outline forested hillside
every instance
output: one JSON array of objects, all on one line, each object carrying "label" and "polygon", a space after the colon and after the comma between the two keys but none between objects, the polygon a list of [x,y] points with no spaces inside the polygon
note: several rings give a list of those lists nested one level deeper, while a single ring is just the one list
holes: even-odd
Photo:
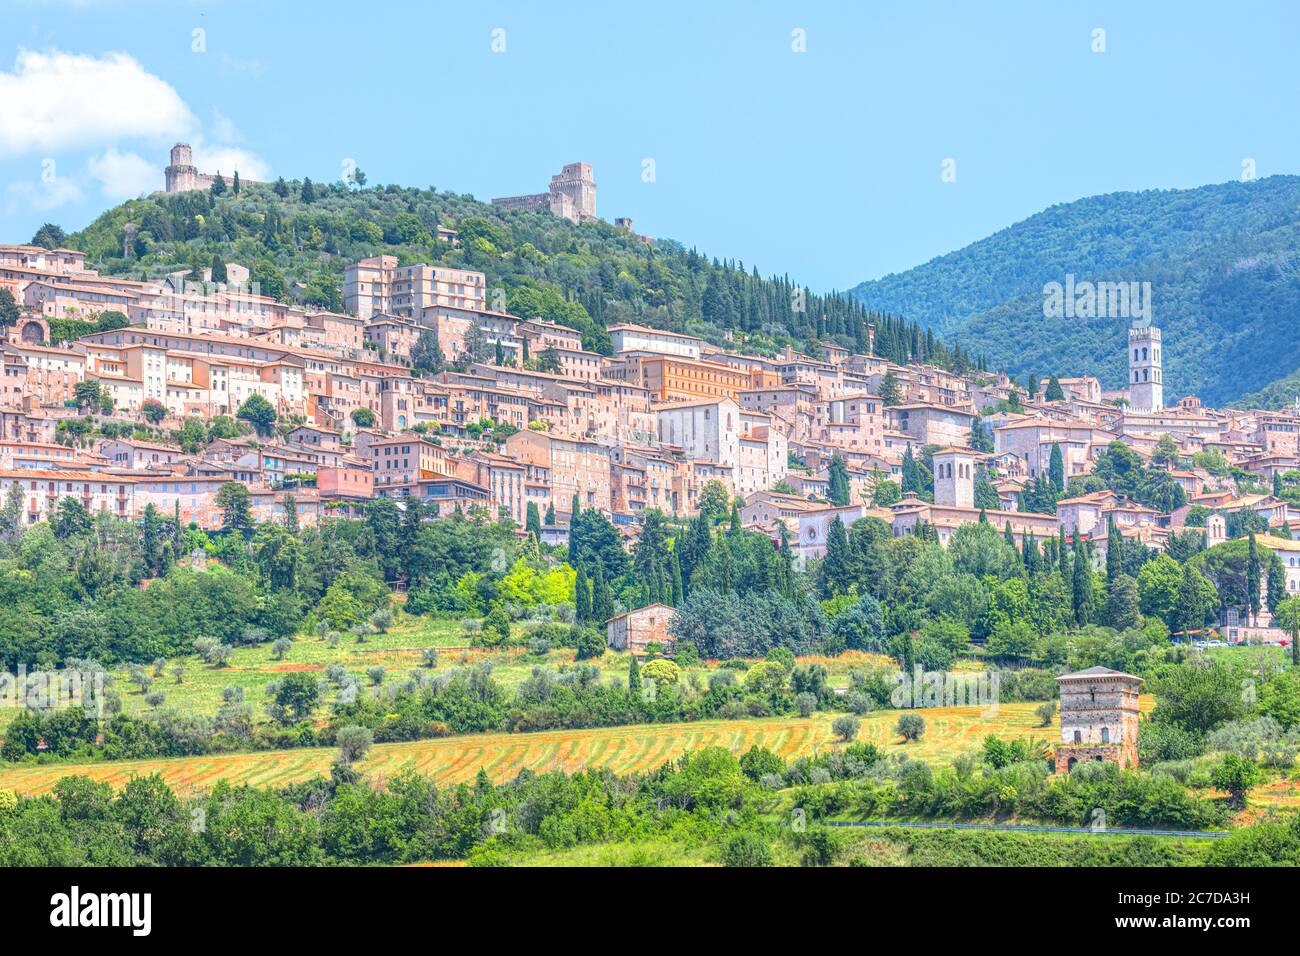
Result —
[{"label": "forested hillside", "polygon": [[[1167,400],[1194,393],[1210,404],[1228,403],[1296,371],[1300,341],[1300,236],[1296,211],[1300,204],[1300,177],[1279,176],[1248,183],[1234,182],[1192,189],[1109,194],[1053,207],[970,246],[913,269],[856,287],[852,293],[871,308],[897,313],[939,333],[942,340],[986,357],[988,364],[1017,373],[1097,374],[1109,388],[1124,385],[1125,323],[1122,319],[1044,318],[1043,286],[1073,273],[1077,279],[1151,282],[1154,322],[1164,329]],[[1294,394],[1283,385],[1263,396],[1271,404],[1293,400]]]},{"label": "forested hillside", "polygon": [[[218,259],[249,265],[264,294],[335,310],[341,309],[343,266],[364,256],[390,252],[404,263],[429,262],[484,271],[490,294],[499,288],[506,299],[488,303],[526,317],[542,317],[582,330],[585,348],[609,352],[606,324],[625,321],[690,332],[721,345],[730,333],[738,348],[769,355],[786,344],[815,351],[814,342],[828,338],[865,352],[868,320],[877,322],[877,352],[903,362],[910,356],[961,369],[971,364],[964,353],[953,354],[914,325],[872,314],[848,294],[813,295],[786,277],[763,278],[740,262],[714,260],[671,240],[646,241],[603,222],[577,225],[546,213],[503,211],[468,196],[428,189],[313,184],[305,180],[211,191],[151,196],[112,208],[66,243],[86,251],[91,265],[111,274],[156,277],[184,268],[202,269]],[[438,226],[454,228],[460,237],[457,247],[436,238]]]}]

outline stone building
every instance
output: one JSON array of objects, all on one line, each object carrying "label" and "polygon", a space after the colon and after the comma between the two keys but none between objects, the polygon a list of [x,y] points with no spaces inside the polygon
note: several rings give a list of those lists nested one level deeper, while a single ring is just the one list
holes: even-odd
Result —
[{"label": "stone building", "polygon": [[1129,367],[1130,371],[1128,393],[1130,405],[1137,411],[1158,412],[1163,408],[1163,376],[1161,350],[1161,331],[1159,327],[1149,326],[1142,328],[1129,328]]},{"label": "stone building", "polygon": [[1057,677],[1060,695],[1061,742],[1056,748],[1055,765],[1056,772],[1070,772],[1079,761],[1108,761],[1117,763],[1124,769],[1138,766],[1137,740],[1139,716],[1139,689],[1142,679],[1129,674],[1098,666]]},{"label": "stone building", "polygon": [[666,653],[670,653],[675,640],[669,634],[669,625],[675,613],[672,607],[657,602],[644,607],[632,610],[610,619],[607,623],[607,636],[609,645],[618,650],[628,650],[635,654],[646,655],[648,644],[655,643],[661,645]]},{"label": "stone building", "polygon": [[[194,164],[191,146],[183,143],[176,143],[170,151],[170,164],[164,168],[166,193],[176,193],[210,188],[215,180],[216,174],[201,173]],[[233,170],[226,178],[229,187],[237,170]],[[241,176],[241,185],[253,182]]]},{"label": "stone building", "polygon": [[571,163],[564,165],[560,173],[552,176],[548,193],[492,198],[491,203],[506,209],[543,210],[576,223],[596,220],[596,185],[592,177],[592,166],[587,163]]}]

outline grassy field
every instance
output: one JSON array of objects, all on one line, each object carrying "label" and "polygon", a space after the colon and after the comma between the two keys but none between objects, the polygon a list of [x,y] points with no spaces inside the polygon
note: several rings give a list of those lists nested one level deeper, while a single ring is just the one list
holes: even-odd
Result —
[{"label": "grassy field", "polygon": [[[378,746],[357,766],[378,782],[410,766],[444,784],[470,780],[483,768],[494,781],[510,780],[522,770],[571,772],[589,767],[607,767],[620,774],[648,770],[693,749],[719,744],[738,754],[759,743],[788,759],[840,746],[830,730],[834,714],[817,714],[808,718],[792,717],[635,726],[521,734],[485,734]],[[327,773],[336,752],[330,748],[304,748],[293,750],[136,761],[20,766],[0,770],[0,788],[35,794],[49,790],[60,777],[79,773],[119,787],[136,775],[160,773],[168,784],[182,792],[208,789],[220,779],[263,786],[279,786]],[[1059,726],[1039,728],[1033,703],[1002,704],[995,713],[985,714],[979,707],[922,709],[928,726],[921,741],[904,745],[893,731],[899,711],[883,711],[864,717],[859,739],[876,743],[890,753],[903,750],[919,759],[941,763],[980,748],[985,735],[1057,739]]]},{"label": "grassy field", "polygon": [[[298,635],[284,660],[276,660],[269,644],[236,648],[228,665],[218,668],[205,664],[195,655],[169,660],[150,690],[165,694],[164,707],[212,717],[222,703],[222,689],[233,684],[244,687],[245,700],[253,705],[261,720],[265,686],[296,670],[322,674],[330,664],[341,664],[368,686],[367,669],[377,665],[386,667],[388,680],[403,678],[410,670],[422,667],[421,650],[430,647],[440,648],[439,671],[490,662],[498,683],[513,688],[538,666],[556,668],[574,664],[576,651],[559,647],[542,656],[528,653],[522,646],[504,649],[470,648],[460,621],[431,619],[398,614],[392,627],[386,633],[370,635],[362,644],[349,635],[334,648],[315,635]],[[850,671],[890,662],[886,657],[850,651],[837,657],[800,659],[804,663],[816,661],[826,666],[831,686],[847,687]],[[126,714],[149,710],[144,694],[129,678],[128,668],[114,670],[115,684]],[[594,662],[606,676],[627,679],[628,654],[611,650]],[[702,662],[684,671],[703,675],[718,668],[717,662]],[[0,735],[16,711],[12,708],[0,708]],[[186,668],[179,684],[170,672],[177,661]],[[322,701],[327,707],[333,698],[330,690]]]}]

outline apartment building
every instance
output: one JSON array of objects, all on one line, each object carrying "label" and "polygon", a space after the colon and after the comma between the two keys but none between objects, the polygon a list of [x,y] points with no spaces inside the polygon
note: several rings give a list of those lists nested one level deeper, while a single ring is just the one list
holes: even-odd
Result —
[{"label": "apartment building", "polygon": [[344,302],[346,312],[364,321],[380,313],[418,320],[425,308],[437,306],[480,311],[486,307],[485,277],[482,273],[420,263],[401,267],[395,256],[381,255],[363,259],[346,267],[344,279]]}]

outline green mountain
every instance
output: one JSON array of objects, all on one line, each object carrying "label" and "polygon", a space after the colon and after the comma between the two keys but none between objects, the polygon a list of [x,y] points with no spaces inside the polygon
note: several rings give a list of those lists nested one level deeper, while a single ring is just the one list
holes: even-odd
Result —
[{"label": "green mountain", "polygon": [[910,270],[858,285],[851,293],[870,308],[899,314],[937,333],[944,342],[985,357],[988,365],[1018,374],[1095,374],[1106,387],[1122,388],[1126,378],[1126,322],[1120,318],[1047,318],[1044,314],[1044,286],[1073,274],[1077,281],[1151,282],[1152,320],[1163,329],[1166,400],[1193,393],[1210,405],[1234,403],[1255,392],[1271,406],[1292,402],[1296,392],[1280,381],[1300,368],[1300,176],[1277,176],[1248,183],[1232,182],[1193,189],[1114,193],[1054,206],[974,244]]},{"label": "green mountain", "polygon": [[[910,355],[957,369],[971,365],[964,352],[952,352],[913,323],[874,314],[848,294],[814,295],[785,277],[762,278],[739,263],[710,259],[672,240],[648,241],[601,221],[577,225],[543,212],[504,211],[466,195],[388,185],[365,189],[306,181],[243,185],[236,195],[231,182],[222,191],[198,191],[133,200],[109,210],[65,243],[86,252],[88,264],[108,274],[156,278],[187,267],[197,274],[216,261],[248,265],[263,294],[337,311],[342,309],[343,266],[365,256],[388,252],[404,263],[427,262],[482,271],[486,277],[490,305],[526,317],[540,317],[581,330],[586,349],[609,352],[606,324],[628,322],[692,333],[717,344],[728,342],[753,353],[771,355],[787,344],[816,351],[816,342],[830,339],[865,352],[868,322],[877,324],[877,352],[901,361]],[[457,245],[437,238],[439,225],[457,230]]]}]

